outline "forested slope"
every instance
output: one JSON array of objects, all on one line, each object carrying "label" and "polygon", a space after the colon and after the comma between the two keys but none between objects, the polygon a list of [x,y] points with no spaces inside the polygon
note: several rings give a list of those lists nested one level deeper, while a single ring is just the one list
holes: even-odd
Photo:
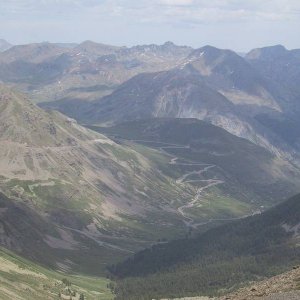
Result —
[{"label": "forested slope", "polygon": [[271,276],[284,270],[300,261],[300,249],[297,244],[299,237],[300,205],[300,194],[264,213],[233,222],[224,226],[212,229],[194,239],[177,240],[166,244],[160,244],[136,254],[130,259],[110,269],[118,279],[115,289],[118,299],[151,299],[155,298],[204,295],[213,295],[224,293],[224,288],[231,289],[246,281],[259,279],[265,276]]}]

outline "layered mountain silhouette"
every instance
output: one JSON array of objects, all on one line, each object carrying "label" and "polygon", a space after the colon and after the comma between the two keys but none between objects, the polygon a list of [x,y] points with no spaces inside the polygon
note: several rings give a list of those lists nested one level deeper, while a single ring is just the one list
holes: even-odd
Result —
[{"label": "layered mountain silhouette", "polygon": [[[283,80],[274,78],[276,72],[271,76],[264,71],[256,65],[261,65],[257,55],[251,60],[251,52],[244,59],[233,51],[219,49],[209,46],[205,46],[192,52],[183,60],[172,69],[160,72],[140,74],[125,82],[109,95],[88,103],[78,99],[74,100],[70,99],[43,104],[44,107],[51,107],[71,116],[83,123],[108,125],[126,121],[153,117],[196,118],[208,121],[215,125],[219,126],[236,135],[247,139],[297,163],[300,159],[294,148],[299,144],[294,140],[286,139],[284,134],[278,133],[269,119],[274,120],[278,123],[278,119],[289,120],[292,114],[296,120],[297,95],[300,93],[295,88],[286,86]],[[294,77],[289,79],[289,82],[297,82],[299,75],[295,72],[291,72]],[[295,54],[291,54],[296,65],[298,59]],[[277,48],[275,46],[275,51],[271,51],[270,60]],[[252,53],[262,51],[268,50],[253,50]],[[284,75],[283,69],[277,72]],[[279,47],[279,52],[282,53],[283,48]],[[297,49],[290,52],[297,53]]]},{"label": "layered mountain silhouette", "polygon": [[[206,46],[196,49],[171,43],[122,47],[86,41],[82,43],[39,43],[13,46],[1,39],[0,51],[0,245],[34,262],[60,271],[102,276],[107,273],[108,264],[116,285],[108,285],[119,299],[147,299],[184,296],[228,294],[228,290],[246,282],[272,276],[299,263],[298,243],[299,239],[299,196],[283,201],[299,192],[300,170],[299,100],[300,94],[300,50],[289,50],[280,45],[252,50],[243,56],[229,50]],[[24,259],[0,249],[0,272],[4,259],[6,267]],[[89,282],[89,297],[94,292]]]},{"label": "layered mountain silhouette", "polygon": [[53,43],[40,43],[14,46],[0,55],[0,63],[1,67],[0,78],[3,82],[12,84],[31,94],[37,102],[49,100],[76,98],[90,100],[96,99],[100,95],[105,95],[110,93],[115,87],[137,74],[144,72],[150,72],[164,70],[173,66],[183,59],[191,52],[191,48],[182,46],[177,46],[170,42],[163,45],[152,45],[138,46],[129,48],[125,47],[118,47],[96,43],[91,41],[86,41],[78,45]]}]

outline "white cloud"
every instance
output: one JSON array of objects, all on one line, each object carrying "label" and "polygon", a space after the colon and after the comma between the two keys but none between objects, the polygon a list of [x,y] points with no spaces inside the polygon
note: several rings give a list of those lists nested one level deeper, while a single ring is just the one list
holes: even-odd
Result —
[{"label": "white cloud", "polygon": [[[208,42],[212,39],[212,44],[215,39],[217,45],[229,40],[231,44],[234,39],[240,39],[244,44],[249,43],[259,35],[267,41],[272,39],[280,42],[279,34],[285,39],[290,39],[293,44],[300,43],[300,0],[294,0],[145,0],[0,0],[0,26],[3,37],[17,36],[19,40],[27,39],[36,40],[54,40],[57,35],[59,40],[70,39],[92,39],[119,44],[128,41],[150,42],[174,39],[174,41],[186,43],[195,34]],[[248,29],[248,34],[243,33],[242,28]]]},{"label": "white cloud", "polygon": [[39,14],[46,15],[50,18],[55,15],[67,15],[78,14],[82,16],[107,14],[114,16],[121,16],[129,18],[137,17],[136,21],[143,22],[146,20],[170,23],[184,21],[194,23],[195,21],[200,22],[242,21],[254,19],[273,21],[284,19],[299,18],[300,4],[300,0],[253,0],[249,1],[231,0],[26,0],[25,0],[0,0],[0,15],[4,16],[25,15]]},{"label": "white cloud", "polygon": [[193,4],[194,2],[194,0],[161,0],[158,2],[165,5],[174,6],[188,6]]}]

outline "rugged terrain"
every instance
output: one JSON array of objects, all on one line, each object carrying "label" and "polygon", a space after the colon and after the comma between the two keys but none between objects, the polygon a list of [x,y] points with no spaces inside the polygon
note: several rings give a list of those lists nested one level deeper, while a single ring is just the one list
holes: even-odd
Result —
[{"label": "rugged terrain", "polygon": [[[145,45],[128,48],[100,44],[89,41],[77,44],[41,43],[14,46],[0,40],[0,245],[22,256],[18,256],[7,250],[0,250],[0,298],[19,299],[32,292],[35,298],[55,299],[59,294],[66,299],[74,292],[76,300],[82,292],[90,299],[111,299],[112,295],[106,286],[109,282],[103,279],[108,265],[118,284],[108,284],[119,300],[146,299],[203,295],[233,299],[255,299],[260,296],[270,299],[298,298],[298,291],[285,292],[283,285],[289,290],[297,288],[296,278],[298,269],[271,279],[265,279],[299,264],[299,196],[283,201],[299,192],[300,181],[299,88],[300,50],[288,50],[281,46],[254,49],[243,57],[232,51],[206,46],[198,49],[166,43],[162,45]],[[99,282],[90,275],[101,275]],[[35,106],[36,101],[44,110]],[[81,275],[68,277],[70,273]]]},{"label": "rugged terrain", "polygon": [[196,49],[175,45],[170,42],[160,45],[145,45],[128,48],[106,45],[87,41],[80,44],[68,44],[42,43],[14,46],[0,54],[0,80],[27,93],[37,102],[45,102],[42,106],[56,109],[84,123],[109,125],[126,121],[152,117],[167,117],[196,118],[210,122],[236,135],[247,139],[299,165],[299,135],[296,129],[299,111],[299,70],[300,58],[298,50],[287,50],[281,45],[253,50],[243,57],[233,51],[207,46]]},{"label": "rugged terrain", "polygon": [[[210,227],[218,223],[252,214],[279,201],[282,194],[292,195],[297,192],[299,173],[297,168],[259,147],[211,125],[195,120],[162,120],[160,124],[153,120],[121,126],[129,134],[148,139],[143,145],[131,141],[113,140],[79,125],[73,119],[67,118],[57,112],[44,112],[23,96],[1,85],[0,105],[1,117],[0,122],[1,208],[1,244],[30,258],[55,268],[101,274],[108,263],[126,257],[133,252],[157,242],[184,236],[206,224]],[[99,258],[96,264],[88,252]],[[186,136],[180,133],[191,131],[191,136]],[[37,247],[32,247],[33,241],[39,241]],[[89,257],[82,262],[82,253]],[[137,127],[141,132],[134,131]]]},{"label": "rugged terrain", "polygon": [[259,282],[255,282],[248,286],[242,288],[235,292],[219,299],[223,300],[240,300],[244,299],[249,300],[261,299],[266,300],[293,300],[299,299],[300,295],[300,271],[299,267],[294,267],[294,269],[290,271],[284,273]]},{"label": "rugged terrain", "polygon": [[[298,102],[299,92],[296,88],[277,83],[283,80],[272,77],[260,68],[260,60],[251,59],[250,53],[245,59],[232,51],[219,49],[209,46],[205,46],[190,53],[173,68],[159,72],[139,74],[120,85],[110,94],[88,103],[80,99],[59,101],[42,104],[42,106],[56,109],[84,123],[109,126],[126,121],[157,117],[184,118],[195,118],[207,121],[228,131],[233,134],[247,139],[264,147],[277,155],[285,158],[299,165],[298,142],[299,136],[290,123],[290,120],[296,120],[291,124],[296,125],[297,116],[295,108]],[[297,82],[299,75],[296,71],[290,71],[291,81]],[[299,64],[299,57],[293,55],[292,65]],[[261,51],[272,52],[272,47]],[[289,128],[293,130],[291,134],[287,134]],[[283,130],[286,122],[288,129]],[[289,140],[288,136],[293,136]]]},{"label": "rugged terrain", "polygon": [[44,101],[51,101],[63,99],[63,103],[73,99],[88,100],[93,100],[98,98],[99,96],[109,94],[120,84],[137,74],[144,72],[153,72],[168,69],[179,63],[183,59],[191,52],[191,48],[182,46],[177,46],[170,42],[160,45],[151,45],[137,46],[129,48],[125,47],[118,47],[95,43],[91,41],[86,41],[78,45],[74,45],[49,43],[40,43],[24,45],[17,45],[0,54],[0,80],[30,94],[31,98],[37,102]]},{"label": "rugged terrain", "polygon": [[[1,191],[1,244],[11,249],[20,251],[34,259],[64,269],[82,268],[91,272],[102,272],[107,262],[112,258],[124,257],[133,250],[163,238],[184,234],[186,229],[181,216],[175,208],[191,198],[194,193],[194,187],[187,185],[177,185],[173,179],[157,170],[156,165],[140,153],[126,146],[117,144],[104,136],[80,126],[74,121],[55,112],[47,113],[38,108],[22,95],[18,94],[2,86],[0,92],[0,153],[1,177],[0,181]],[[87,259],[85,264],[80,263],[82,251],[90,251],[98,252],[97,257],[102,256],[97,263]],[[64,263],[65,258],[74,256],[68,263]],[[39,240],[38,246],[32,247],[35,239]],[[169,159],[165,157],[157,156],[161,161]],[[25,234],[32,229],[32,235]],[[46,256],[42,250],[49,252]]]}]

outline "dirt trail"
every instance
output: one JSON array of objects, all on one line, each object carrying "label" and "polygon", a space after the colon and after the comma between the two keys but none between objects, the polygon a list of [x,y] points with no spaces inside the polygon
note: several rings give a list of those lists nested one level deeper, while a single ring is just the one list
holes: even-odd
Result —
[{"label": "dirt trail", "polygon": [[[201,200],[202,192],[207,189],[224,183],[224,181],[215,178],[203,180],[204,179],[198,179],[188,180],[189,175],[200,175],[212,168],[217,167],[216,165],[196,162],[194,161],[183,159],[188,163],[182,162],[178,162],[179,158],[167,152],[166,149],[177,149],[179,148],[188,149],[191,147],[188,145],[180,145],[176,144],[160,143],[161,144],[168,145],[159,147],[160,150],[168,156],[170,157],[169,164],[176,165],[193,166],[197,167],[202,166],[206,166],[200,169],[185,173],[175,181],[179,184],[185,183],[208,182],[205,186],[198,187],[195,195],[190,202],[184,205],[180,206],[177,210],[180,215],[184,218],[184,222],[186,226],[193,229],[197,229],[199,227],[210,223],[216,221],[232,221],[241,219],[260,213],[259,211],[238,217],[230,218],[212,218],[204,222],[196,223],[194,219],[188,215],[188,213],[184,210],[195,207]],[[147,142],[158,143],[153,141],[149,141]]]},{"label": "dirt trail", "polygon": [[[216,167],[216,165],[196,162],[194,161],[184,160],[188,162],[178,162],[179,158],[171,154],[166,150],[171,149],[190,149],[190,145],[170,144],[172,143],[159,142],[147,140],[129,140],[132,142],[144,142],[148,143],[159,144],[159,150],[171,158],[169,164],[177,165],[193,166],[198,169],[184,174],[176,180],[177,184],[202,182],[202,185],[197,188],[196,194],[192,197],[190,202],[181,206],[177,209],[178,213],[183,217],[185,225],[190,228],[196,229],[199,225],[205,225],[202,223],[196,223],[192,217],[188,216],[187,209],[190,209],[197,205],[201,200],[202,192],[207,189],[225,183],[221,180],[215,179],[216,178],[203,180],[204,179],[198,179],[188,180],[189,176],[194,175],[200,175],[206,172],[210,169]],[[204,182],[208,183],[203,186]],[[208,223],[212,221],[210,219]]]},{"label": "dirt trail", "polygon": [[[177,210],[185,219],[184,223],[189,227],[191,227],[195,229],[199,226],[205,224],[199,223],[195,223],[195,221],[185,213],[185,210],[191,208],[193,208],[201,199],[201,195],[203,191],[204,190],[217,185],[224,183],[224,182],[220,180],[210,179],[208,180],[193,180],[193,182],[200,181],[206,181],[209,183],[203,187],[198,188],[196,194],[191,200],[190,202],[178,208]],[[190,181],[184,181],[187,182],[192,182]]]},{"label": "dirt trail", "polygon": [[[200,203],[203,191],[210,188],[224,183],[224,181],[215,178],[207,179],[196,179],[188,180],[189,176],[194,175],[200,175],[217,166],[212,164],[201,163],[186,159],[182,159],[184,162],[179,162],[180,158],[175,156],[167,151],[173,149],[190,149],[190,145],[185,145],[162,142],[150,140],[133,139],[129,140],[123,139],[121,137],[121,140],[133,142],[151,143],[153,148],[155,148],[159,150],[170,158],[169,164],[174,165],[188,166],[192,166],[197,169],[184,174],[176,180],[177,184],[202,182],[202,184],[197,188],[196,193],[187,204],[185,204],[177,208],[177,212],[183,217],[183,221],[186,226],[193,229],[197,229],[199,227],[210,223],[216,221],[231,221],[241,219],[249,216],[255,214],[255,213],[248,214],[240,217],[228,218],[212,218],[204,222],[196,223],[194,219],[185,211],[194,207]],[[153,144],[160,145],[158,146],[153,146]],[[203,186],[204,182],[208,183]]]}]

